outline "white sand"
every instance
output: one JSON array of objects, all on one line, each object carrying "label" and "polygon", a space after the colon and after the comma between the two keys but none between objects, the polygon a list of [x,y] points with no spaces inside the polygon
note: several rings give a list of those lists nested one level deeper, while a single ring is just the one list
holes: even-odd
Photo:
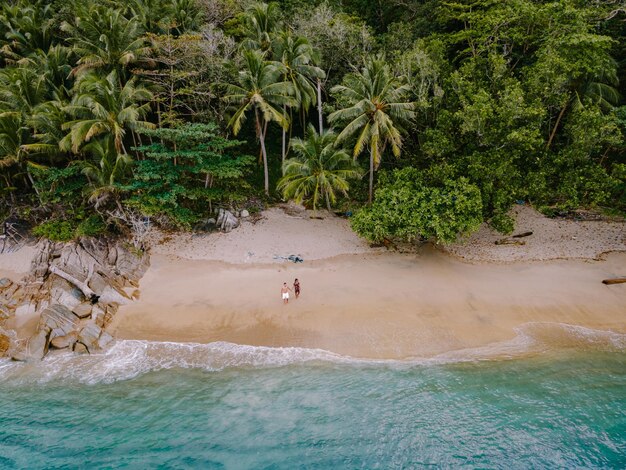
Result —
[{"label": "white sand", "polygon": [[[236,265],[212,261],[179,259],[158,255],[153,256],[150,269],[140,283],[141,295],[138,301],[120,308],[109,329],[117,338],[205,343],[219,341],[262,346],[319,348],[355,357],[384,358],[429,357],[469,348],[477,348],[513,339],[517,330],[535,322],[547,322],[553,326],[567,324],[626,334],[626,285],[604,286],[600,280],[621,274],[626,262],[626,253],[610,254],[605,261],[560,260],[540,263],[491,264],[468,264],[427,248],[420,255],[391,253],[345,256],[299,264]],[[284,306],[279,295],[283,281],[291,284],[296,276],[301,281],[302,295]]]},{"label": "white sand", "polygon": [[340,255],[375,252],[366,241],[359,238],[351,229],[348,220],[329,214],[325,211],[318,211],[317,215],[325,218],[321,220],[311,218],[312,212],[304,211],[296,215],[290,215],[280,208],[272,208],[262,213],[262,218],[255,223],[248,219],[242,219],[242,225],[230,233],[211,233],[204,235],[182,233],[171,236],[157,232],[151,241],[151,253],[195,260],[201,259],[227,262],[234,264],[283,263],[284,259],[275,259],[275,256],[297,255],[306,261],[329,258]]},{"label": "white sand", "polygon": [[31,246],[25,245],[16,251],[8,253],[0,253],[0,278],[7,277],[13,281],[18,281],[27,274],[29,273],[32,259],[34,258],[38,250],[38,246]]},{"label": "white sand", "polygon": [[481,229],[462,242],[443,247],[444,250],[465,260],[475,262],[492,262],[535,261],[557,259],[598,259],[605,253],[615,251],[626,251],[626,222],[588,221],[578,221],[547,218],[529,206],[516,206],[513,210],[517,221],[514,234],[530,231],[534,234],[520,239],[525,245],[496,245],[495,241],[507,237],[494,231],[484,224]]}]

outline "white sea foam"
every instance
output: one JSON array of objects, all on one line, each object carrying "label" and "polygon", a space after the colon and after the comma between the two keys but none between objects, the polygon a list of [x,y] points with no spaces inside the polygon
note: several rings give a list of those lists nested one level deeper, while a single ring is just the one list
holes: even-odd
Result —
[{"label": "white sea foam", "polygon": [[495,343],[482,347],[453,351],[429,358],[410,358],[402,360],[381,360],[354,358],[333,353],[325,350],[289,347],[263,347],[220,342],[206,344],[119,340],[105,352],[89,355],[77,355],[62,351],[51,352],[43,361],[24,363],[0,360],[0,381],[31,382],[70,381],[89,384],[106,383],[130,379],[149,372],[177,368],[195,368],[210,372],[234,368],[264,368],[311,363],[329,363],[368,366],[413,367],[417,365],[429,365],[488,360],[516,358],[531,353],[537,353],[558,349],[569,348],[610,352],[626,352],[626,335],[609,331],[596,330],[568,324],[535,322],[526,324],[516,330],[516,336],[511,340]]}]

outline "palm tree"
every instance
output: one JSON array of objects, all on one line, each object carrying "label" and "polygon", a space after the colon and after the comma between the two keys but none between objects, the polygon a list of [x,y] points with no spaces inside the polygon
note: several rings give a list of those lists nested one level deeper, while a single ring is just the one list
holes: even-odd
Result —
[{"label": "palm tree", "polygon": [[29,56],[37,50],[46,52],[52,45],[55,35],[55,12],[52,6],[43,0],[34,1],[17,1],[13,5],[5,4],[0,10],[0,29],[3,33],[0,37],[0,49],[9,60],[16,61]]},{"label": "palm tree", "polygon": [[77,90],[72,101],[66,110],[76,118],[64,124],[62,129],[70,131],[60,144],[62,150],[71,150],[77,154],[82,144],[90,141],[95,137],[108,134],[113,137],[116,153],[121,154],[128,154],[124,145],[124,138],[128,130],[132,131],[142,128],[153,128],[155,124],[142,120],[149,110],[152,93],[141,85],[137,84],[135,77],[120,87],[117,71],[111,71],[104,79],[93,73],[84,76],[77,84]]},{"label": "palm tree", "polygon": [[549,149],[556,135],[559,125],[569,107],[575,111],[583,108],[589,104],[595,105],[605,112],[609,112],[617,106],[621,97],[619,92],[615,87],[619,82],[617,75],[615,62],[611,61],[606,69],[572,83],[571,88],[570,95],[561,108],[551,132],[546,145],[546,149]]},{"label": "palm tree", "polygon": [[[314,65],[314,60],[318,57],[306,38],[298,36],[294,37],[289,31],[285,31],[280,34],[275,42],[274,49],[274,55],[277,61],[281,61],[285,68],[285,81],[292,82],[296,100],[305,114],[316,99],[316,90],[313,84],[316,80],[325,78],[325,74],[322,69]],[[282,138],[282,163],[284,164],[287,149],[286,136],[287,129],[283,129]],[[285,106],[282,111],[286,114],[287,110]]]},{"label": "palm tree", "polygon": [[355,159],[368,146],[370,155],[369,176],[369,203],[373,198],[373,176],[380,163],[386,146],[390,145],[393,153],[396,157],[400,155],[402,146],[401,125],[409,122],[415,115],[415,104],[406,100],[411,88],[402,81],[401,77],[393,76],[383,57],[369,58],[361,70],[350,74],[344,80],[344,85],[335,86],[331,91],[340,97],[342,103],[347,103],[347,107],[334,112],[329,117],[330,122],[348,122],[337,138],[337,143],[341,144],[351,137],[356,136],[353,153]]},{"label": "palm tree", "polygon": [[276,122],[284,129],[289,127],[289,118],[279,110],[281,106],[294,106],[296,102],[294,96],[293,83],[282,81],[285,71],[284,66],[277,62],[265,61],[263,52],[257,51],[244,51],[244,69],[239,72],[238,84],[228,85],[225,100],[234,107],[234,113],[228,124],[237,136],[250,110],[254,113],[256,134],[260,141],[264,170],[264,186],[266,195],[269,195],[269,186],[268,163],[265,141],[267,126],[272,121]]},{"label": "palm tree", "polygon": [[[84,146],[83,150],[92,157],[92,160],[82,161],[80,163],[83,172],[87,177],[90,183],[91,191],[89,199],[94,205],[96,210],[112,196],[116,196],[119,192],[120,188],[118,184],[124,172],[131,162],[131,158],[127,155],[117,153],[114,140],[110,134],[102,139],[96,140]],[[119,199],[116,197],[115,200],[119,208]]]},{"label": "palm tree", "polygon": [[246,10],[243,18],[245,39],[241,42],[244,48],[252,50],[257,49],[263,52],[267,52],[272,48],[273,36],[278,29],[280,24],[280,10],[278,4],[273,2],[269,3],[256,2],[251,4]]},{"label": "palm tree", "polygon": [[60,28],[69,35],[68,40],[79,58],[78,65],[74,70],[75,75],[93,69],[102,69],[106,72],[116,70],[121,80],[123,72],[129,65],[145,61],[149,51],[140,22],[135,16],[129,19],[124,16],[121,10],[107,7],[90,5],[91,9],[87,7],[81,9],[72,23],[64,22]]},{"label": "palm tree", "polygon": [[306,139],[293,139],[292,147],[297,156],[284,162],[284,175],[278,184],[278,188],[286,198],[292,198],[298,203],[309,200],[316,211],[320,198],[324,198],[328,211],[332,210],[330,205],[336,203],[337,191],[346,195],[349,188],[348,179],[361,177],[361,171],[348,153],[341,149],[336,148],[336,134],[331,130],[318,134],[313,125],[309,125]]}]

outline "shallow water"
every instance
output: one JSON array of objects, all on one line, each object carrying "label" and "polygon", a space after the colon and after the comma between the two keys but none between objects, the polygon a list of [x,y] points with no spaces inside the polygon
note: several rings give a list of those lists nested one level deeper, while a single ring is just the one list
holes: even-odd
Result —
[{"label": "shallow water", "polygon": [[359,361],[316,350],[254,348],[223,343],[197,345],[121,342],[105,355],[78,358],[59,353],[38,364],[0,363],[0,466],[8,468],[90,467],[271,468],[412,468],[428,466],[447,467],[516,468],[626,468],[626,351],[621,342],[624,337],[599,332],[582,344],[580,332],[554,347],[529,348],[525,355],[478,360],[486,351],[462,359],[441,358],[425,361]]}]

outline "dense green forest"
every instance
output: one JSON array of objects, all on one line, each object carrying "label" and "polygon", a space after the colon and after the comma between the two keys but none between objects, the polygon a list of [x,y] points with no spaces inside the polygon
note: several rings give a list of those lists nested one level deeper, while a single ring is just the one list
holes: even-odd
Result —
[{"label": "dense green forest", "polygon": [[0,6],[0,216],[30,221],[36,234],[59,240],[111,231],[124,232],[149,221],[164,227],[191,229],[219,207],[241,208],[291,198],[312,207],[354,212],[353,228],[368,239],[424,237],[447,242],[487,221],[503,233],[514,229],[508,211],[519,200],[552,215],[583,207],[618,214],[626,212],[626,84],[626,6],[618,0],[285,0],[269,4],[240,0],[6,0]]}]

